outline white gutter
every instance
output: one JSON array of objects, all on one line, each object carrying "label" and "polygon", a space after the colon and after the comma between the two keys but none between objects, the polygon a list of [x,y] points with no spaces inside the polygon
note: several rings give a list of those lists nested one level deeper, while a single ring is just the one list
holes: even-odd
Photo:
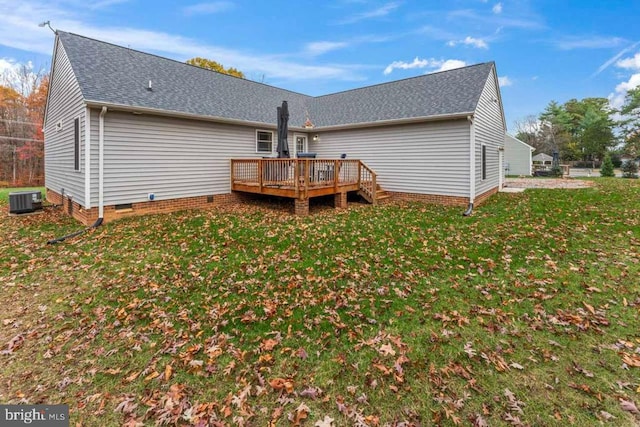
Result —
[{"label": "white gutter", "polygon": [[[250,121],[197,114],[152,108],[102,102],[88,100],[86,104],[96,108],[107,107],[111,110],[121,111],[135,113],[150,114],[171,117],[191,119],[246,126],[259,127],[265,129],[275,129],[274,123],[269,123]],[[417,123],[431,121],[462,119],[468,118],[474,112],[462,112],[460,113],[447,114],[395,119],[381,120],[369,122],[328,126],[323,126],[308,128],[292,125],[289,126],[289,130],[299,132],[308,133],[360,128]]]},{"label": "white gutter", "polygon": [[475,198],[476,176],[476,162],[475,155],[476,157],[475,148],[476,148],[474,118],[472,115],[466,117],[470,124],[470,153],[469,155],[470,165],[469,169],[470,173],[470,178],[469,203],[469,207],[467,211],[469,215],[473,207],[474,202]]},{"label": "white gutter", "polygon": [[91,163],[90,156],[90,136],[91,132],[90,127],[90,110],[87,106],[85,109],[85,172],[85,201],[84,206],[87,210],[91,208],[91,174],[90,167]]},{"label": "white gutter", "polygon": [[98,203],[99,211],[99,219],[103,218],[104,210],[104,199],[103,195],[104,191],[104,117],[107,111],[107,107],[103,105],[101,112],[99,116],[99,199]]}]

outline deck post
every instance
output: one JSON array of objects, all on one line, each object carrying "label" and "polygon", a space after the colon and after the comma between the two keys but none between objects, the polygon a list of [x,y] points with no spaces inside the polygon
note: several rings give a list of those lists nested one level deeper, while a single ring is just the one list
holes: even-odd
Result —
[{"label": "deck post", "polygon": [[339,192],[334,195],[334,208],[337,209],[342,209],[347,208],[347,193],[345,192]]},{"label": "deck post", "polygon": [[309,159],[305,159],[304,176],[304,194],[303,198],[308,200],[308,192],[310,176],[309,161]]},{"label": "deck post", "polygon": [[297,200],[300,196],[300,169],[299,160],[295,158],[294,163],[295,161],[294,176],[295,196]]},{"label": "deck post", "polygon": [[309,200],[308,198],[302,199],[296,198],[294,202],[295,210],[295,215],[302,216],[307,216],[309,213]]},{"label": "deck post", "polygon": [[338,191],[339,168],[339,160],[334,160],[333,181],[334,179],[334,193],[337,193]]},{"label": "deck post", "polygon": [[377,204],[377,178],[375,173],[372,173],[372,204],[375,205]]},{"label": "deck post", "polygon": [[263,184],[263,161],[260,159],[258,159],[258,171],[259,189],[260,193],[262,192]]}]

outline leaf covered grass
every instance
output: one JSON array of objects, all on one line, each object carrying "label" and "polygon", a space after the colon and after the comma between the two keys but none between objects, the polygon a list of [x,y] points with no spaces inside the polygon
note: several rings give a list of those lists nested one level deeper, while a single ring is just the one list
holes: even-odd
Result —
[{"label": "leaf covered grass", "polygon": [[575,190],[529,190],[520,194],[496,194],[470,217],[462,217],[460,209],[419,204],[353,205],[347,210],[320,209],[303,219],[281,209],[257,204],[118,220],[61,245],[47,246],[45,241],[81,227],[54,208],[36,217],[0,217],[0,296],[0,402],[69,403],[73,425],[145,425],[149,424],[252,425],[446,425],[638,425],[640,398],[640,183],[631,180],[597,179],[594,188]]}]

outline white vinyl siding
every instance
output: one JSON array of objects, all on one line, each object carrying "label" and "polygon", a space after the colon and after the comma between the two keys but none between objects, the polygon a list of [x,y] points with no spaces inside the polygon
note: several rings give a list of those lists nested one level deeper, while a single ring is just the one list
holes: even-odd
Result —
[{"label": "white vinyl siding", "polygon": [[[84,206],[85,202],[84,179],[84,115],[85,109],[81,91],[66,54],[62,45],[58,42],[55,56],[44,129],[45,141],[44,149],[45,153],[45,186],[53,191],[59,193],[64,189],[65,195],[71,195],[75,201]],[[79,170],[75,170],[74,155],[75,151],[74,142],[74,119],[79,119]]]},{"label": "white vinyl siding", "polygon": [[[504,123],[502,117],[502,108],[495,75],[495,70],[492,70],[488,77],[487,81],[479,100],[474,117],[474,124],[476,140],[476,188],[475,195],[477,196],[499,186],[499,148],[504,145],[504,138],[505,132]],[[483,180],[483,157],[482,155],[483,145],[486,146],[486,178]]]},{"label": "white vinyl siding", "polygon": [[[255,128],[165,117],[109,111],[105,114],[104,153],[104,202],[105,206],[146,201],[148,193],[154,193],[157,200],[230,193],[230,158],[255,158]],[[93,110],[91,127],[92,137],[92,154],[95,150],[96,163],[92,163],[92,193],[92,203],[97,203],[98,194],[97,165],[98,118],[100,110]]]},{"label": "white vinyl siding", "polygon": [[506,133],[505,138],[505,148],[504,152],[505,158],[505,168],[509,168],[504,172],[509,175],[532,175],[532,150],[530,146]]},{"label": "white vinyl siding", "polygon": [[346,154],[348,159],[361,159],[377,173],[379,184],[387,191],[424,194],[445,195],[468,197],[469,192],[469,149],[470,127],[467,119],[459,120],[379,127],[329,132],[320,132],[318,142],[308,141],[309,151],[318,153],[318,158],[339,158],[342,153]]}]

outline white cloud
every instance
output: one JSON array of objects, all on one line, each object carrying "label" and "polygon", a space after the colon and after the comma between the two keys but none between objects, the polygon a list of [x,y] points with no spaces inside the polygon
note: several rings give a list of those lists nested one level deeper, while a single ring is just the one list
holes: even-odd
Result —
[{"label": "white cloud", "polygon": [[459,44],[463,44],[469,46],[477,48],[487,49],[489,48],[488,44],[485,40],[468,36],[462,40],[452,40],[447,43],[447,45],[453,47]]},{"label": "white cloud", "polygon": [[39,80],[39,76],[42,76],[42,71],[35,70],[32,62],[20,63],[10,58],[0,58],[0,84],[12,88],[22,95],[28,95]]},{"label": "white cloud", "polygon": [[395,61],[388,65],[383,72],[384,75],[388,75],[395,69],[402,69],[425,68],[430,65],[429,60],[425,59],[420,59],[417,57],[411,62]]},{"label": "white cloud", "polygon": [[619,83],[615,88],[615,92],[609,95],[609,101],[612,107],[617,109],[621,107],[624,103],[627,92],[630,90],[640,86],[640,73],[631,75],[628,81]]},{"label": "white cloud", "polygon": [[503,8],[503,6],[501,2],[497,3],[492,7],[492,12],[495,14],[499,14],[502,12]]},{"label": "white cloud", "polygon": [[507,76],[500,76],[502,77],[498,77],[499,86],[502,87],[512,86],[513,85],[513,81]]},{"label": "white cloud", "polygon": [[640,53],[637,53],[632,57],[619,60],[616,62],[616,66],[625,69],[637,70],[640,71]]},{"label": "white cloud", "polygon": [[432,58],[430,59],[421,59],[417,57],[411,62],[399,61],[395,61],[388,65],[383,72],[384,75],[388,75],[392,73],[394,69],[428,69],[427,73],[445,71],[466,66],[465,61],[454,59],[440,60]]},{"label": "white cloud", "polygon": [[101,9],[109,7],[113,5],[125,3],[131,0],[101,0],[103,1],[99,1],[92,3],[88,3],[88,7],[92,9]]},{"label": "white cloud", "polygon": [[235,6],[232,2],[226,1],[215,1],[213,2],[209,2],[199,3],[188,6],[183,9],[184,15],[209,14],[213,14],[223,12],[231,9]]},{"label": "white cloud", "polygon": [[321,41],[316,42],[312,42],[305,45],[305,51],[308,55],[315,56],[321,55],[331,51],[341,49],[347,47],[349,44],[346,42],[339,42]]},{"label": "white cloud", "polygon": [[338,22],[338,24],[350,24],[369,19],[378,18],[386,16],[400,6],[400,2],[390,2],[378,8],[353,15],[349,17]]},{"label": "white cloud", "polygon": [[553,45],[562,50],[587,49],[598,49],[613,48],[619,46],[626,41],[622,38],[618,37],[590,36],[569,36],[554,40]]},{"label": "white cloud", "polygon": [[[438,68],[431,72],[435,72],[446,71],[466,66],[466,62],[461,60],[453,59],[449,59],[444,61],[435,61]],[[434,63],[432,60],[432,66]]]},{"label": "white cloud", "polygon": [[[610,103],[613,108],[620,108],[624,103],[627,92],[630,90],[640,86],[640,73],[635,73],[630,76],[628,80],[620,83],[615,87],[615,92],[610,94],[608,98]],[[640,71],[640,52],[631,57],[622,59],[616,62],[616,67],[618,67],[627,70],[636,71]]]},{"label": "white cloud", "polygon": [[591,77],[595,77],[610,66],[619,60],[623,55],[632,50],[638,45],[640,44],[640,41],[639,41],[623,49],[605,62],[593,73]]},{"label": "white cloud", "polygon": [[502,14],[480,14],[473,10],[469,9],[458,9],[447,13],[448,18],[455,21],[467,21],[473,25],[482,24],[494,27],[515,28],[531,30],[542,29],[546,27],[541,17],[532,13],[515,16],[506,16]]},{"label": "white cloud", "polygon": [[0,39],[0,44],[12,48],[49,55],[52,53],[54,34],[47,28],[40,28],[36,25],[40,20],[50,19],[55,28],[139,50],[160,54],[181,61],[197,56],[211,58],[223,64],[242,70],[245,74],[263,75],[270,80],[291,81],[322,79],[335,79],[345,81],[361,80],[362,76],[356,71],[362,67],[357,64],[331,64],[309,65],[286,59],[281,55],[274,53],[259,53],[229,49],[221,46],[206,44],[194,39],[171,33],[126,27],[106,27],[94,26],[86,17],[88,12],[65,7],[43,0],[23,0],[17,4],[12,0],[0,0]]}]

